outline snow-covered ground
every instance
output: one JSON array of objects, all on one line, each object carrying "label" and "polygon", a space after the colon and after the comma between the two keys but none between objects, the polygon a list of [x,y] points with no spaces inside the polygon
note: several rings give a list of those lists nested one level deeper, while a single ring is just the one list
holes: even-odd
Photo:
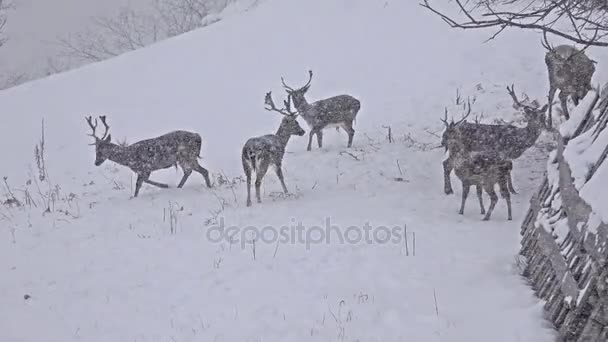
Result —
[{"label": "snow-covered ground", "polygon": [[[444,196],[441,163],[444,156],[438,145],[444,106],[457,118],[461,114],[452,103],[457,91],[475,97],[474,112],[485,120],[518,120],[504,86],[511,84],[540,101],[546,97],[547,79],[539,37],[506,32],[497,43],[480,44],[488,34],[452,31],[412,1],[360,0],[266,0],[256,8],[225,19],[209,27],[104,62],[0,92],[4,113],[0,118],[0,143],[3,159],[0,172],[24,207],[0,206],[0,341],[301,341],[551,341],[555,335],[542,319],[542,307],[517,271],[514,261],[518,248],[520,222],[545,166],[547,150],[541,142],[514,163],[514,221],[507,221],[504,201],[500,201],[490,222],[482,222],[473,193],[464,216],[458,216],[460,186],[453,177],[457,196]],[[362,100],[353,149],[345,149],[346,134],[327,130],[324,148],[306,152],[307,136],[291,139],[284,163],[289,196],[279,195],[280,186],[272,172],[266,177],[262,204],[246,208],[240,157],[241,145],[250,137],[275,131],[281,116],[263,110],[263,94],[272,89],[276,101],[284,95],[279,77],[295,87],[305,83],[308,68],[314,71],[309,101],[347,92]],[[145,185],[138,198],[131,199],[134,176],[129,170],[108,162],[96,168],[85,115],[107,114],[113,138],[131,143],[176,129],[194,130],[203,136],[202,164],[214,174],[215,188],[208,190],[195,173],[183,189],[162,190]],[[216,242],[216,225],[223,221],[225,226],[265,228],[302,225],[315,241],[328,219],[333,226],[330,243],[251,241],[251,235]],[[48,180],[38,182],[44,195],[51,186],[53,212],[43,214],[33,153],[44,117]],[[386,227],[407,227],[407,238],[387,243],[339,243],[337,233],[364,231],[368,225],[381,239]],[[152,174],[154,180],[176,184],[182,173],[171,169]],[[26,188],[38,207],[25,204]],[[388,143],[386,126],[390,126],[396,142]]]}]

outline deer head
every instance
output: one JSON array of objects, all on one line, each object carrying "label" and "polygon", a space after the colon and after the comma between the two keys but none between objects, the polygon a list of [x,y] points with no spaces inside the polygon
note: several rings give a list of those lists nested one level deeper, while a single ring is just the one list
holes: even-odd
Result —
[{"label": "deer head", "polygon": [[109,128],[110,128],[106,121],[106,116],[99,116],[105,128],[104,134],[101,138],[96,135],[96,129],[98,125],[97,117],[94,122],[94,124],[91,116],[85,118],[88,124],[92,131],[91,135],[95,140],[95,142],[89,145],[95,145],[96,151],[96,156],[95,165],[100,166],[109,156],[112,147],[111,138],[111,134],[108,134]]},{"label": "deer head", "polygon": [[461,116],[463,117],[458,121],[456,123],[452,117],[451,122],[448,122],[448,110],[446,106],[445,111],[444,118],[440,119],[444,124],[446,128],[442,135],[441,146],[445,148],[445,151],[447,151],[451,140],[455,139],[458,140],[459,138],[459,133],[457,129],[458,125],[466,121],[466,120],[471,113],[471,103],[469,98],[466,104],[463,104],[463,108],[465,109],[465,113]]},{"label": "deer head", "polygon": [[511,87],[507,86],[507,92],[511,97],[513,101],[513,107],[516,109],[522,109],[526,120],[528,123],[533,122],[540,122],[542,126],[544,126],[545,120],[545,113],[550,103],[548,103],[541,107],[539,103],[535,100],[529,105],[523,103],[518,99],[514,90],[514,85],[511,85]]},{"label": "deer head", "polygon": [[267,92],[265,98],[265,109],[269,111],[274,111],[279,113],[284,116],[279,127],[278,133],[279,132],[286,135],[294,135],[303,136],[305,132],[298,123],[297,118],[299,115],[296,110],[295,112],[291,110],[290,100],[291,96],[288,96],[287,100],[284,100],[284,108],[278,109],[275,105],[272,96],[271,92]]},{"label": "deer head", "polygon": [[305,85],[297,89],[291,87],[286,84],[282,76],[281,79],[283,86],[289,97],[293,100],[294,104],[297,109],[302,103],[303,105],[306,101],[304,97],[310,86],[312,80],[313,74],[312,70],[309,70],[309,79]]}]

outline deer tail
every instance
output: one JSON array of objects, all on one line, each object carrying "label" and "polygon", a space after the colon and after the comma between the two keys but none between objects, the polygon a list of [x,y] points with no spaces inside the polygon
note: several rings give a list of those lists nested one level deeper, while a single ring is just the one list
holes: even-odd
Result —
[{"label": "deer tail", "polygon": [[250,156],[250,160],[252,167],[253,171],[256,172],[257,172],[257,171],[256,155],[255,154],[251,154]]},{"label": "deer tail", "polygon": [[252,170],[255,172],[257,172],[257,162],[256,164],[257,158],[257,154],[253,151],[249,151],[247,157],[248,160],[251,165]]}]

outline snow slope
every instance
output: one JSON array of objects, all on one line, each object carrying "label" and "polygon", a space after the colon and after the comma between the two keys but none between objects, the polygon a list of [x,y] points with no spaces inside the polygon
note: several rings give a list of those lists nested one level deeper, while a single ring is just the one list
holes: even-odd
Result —
[{"label": "snow slope", "polygon": [[[513,262],[518,246],[519,223],[543,168],[546,152],[541,143],[515,162],[514,221],[506,221],[504,202],[500,201],[490,223],[481,222],[475,198],[470,198],[465,216],[456,215],[460,197],[442,195],[441,150],[437,150],[444,105],[455,118],[461,115],[452,103],[458,87],[464,95],[475,96],[474,112],[486,121],[518,119],[504,88],[511,83],[534,98],[544,99],[547,83],[539,37],[506,33],[498,44],[481,44],[488,33],[463,34],[449,29],[413,1],[359,0],[267,0],[252,10],[231,16],[214,25],[117,58],[0,92],[5,114],[0,117],[0,144],[4,158],[0,171],[22,203],[26,188],[39,206],[1,207],[0,270],[0,337],[2,341],[301,341],[353,340],[368,341],[551,341],[554,335],[541,318],[541,307],[518,274]],[[305,83],[308,68],[316,73],[307,97],[312,100],[347,92],[362,100],[353,149],[345,150],[346,134],[327,130],[324,149],[305,152],[307,137],[291,139],[285,159],[286,183],[294,195],[278,196],[280,187],[273,174],[267,175],[262,203],[245,208],[245,188],[241,181],[240,149],[246,138],[275,131],[280,117],[263,109],[263,94],[272,89],[276,102],[283,94],[280,77],[295,86]],[[203,137],[203,163],[214,175],[215,189],[204,189],[200,175],[193,175],[184,189],[165,190],[144,186],[139,198],[131,200],[133,173],[109,162],[96,169],[84,115],[107,114],[113,138],[133,142],[175,129],[197,130]],[[208,233],[222,218],[227,225],[264,227],[303,224],[309,233],[329,218],[343,233],[348,226],[407,227],[408,243],[367,244],[317,243],[252,243],[247,239],[211,242]],[[42,215],[41,198],[28,170],[35,167],[32,153],[45,118],[46,163],[55,199],[52,212]],[[182,173],[171,169],[153,174],[153,180],[177,184]],[[384,138],[389,124],[397,142],[390,144]],[[43,195],[49,184],[41,183]]]}]

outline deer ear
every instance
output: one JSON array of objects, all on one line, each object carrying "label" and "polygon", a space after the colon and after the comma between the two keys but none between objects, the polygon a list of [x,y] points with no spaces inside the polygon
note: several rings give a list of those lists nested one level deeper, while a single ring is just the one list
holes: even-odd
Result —
[{"label": "deer ear", "polygon": [[107,134],[109,135],[102,141],[106,142],[110,142],[111,140],[111,134]]}]

